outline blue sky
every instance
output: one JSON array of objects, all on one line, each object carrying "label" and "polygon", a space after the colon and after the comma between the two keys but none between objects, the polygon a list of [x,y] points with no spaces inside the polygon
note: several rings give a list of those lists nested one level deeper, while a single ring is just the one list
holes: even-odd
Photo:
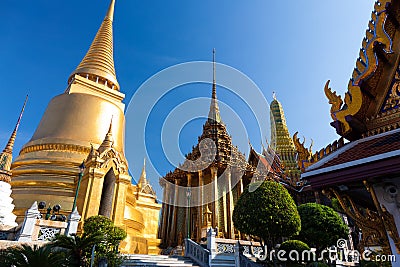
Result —
[{"label": "blue sky", "polygon": [[[249,77],[263,92],[269,103],[272,99],[272,91],[277,92],[278,99],[283,105],[290,132],[299,131],[301,136],[314,139],[314,148],[320,149],[338,138],[330,124],[329,106],[323,91],[324,83],[330,78],[332,88],[342,95],[346,90],[375,1],[357,0],[342,0],[328,1],[306,0],[270,1],[261,0],[247,1],[127,1],[117,0],[114,23],[114,58],[121,91],[126,94],[126,105],[143,82],[161,70],[176,64],[192,61],[211,61],[213,48],[217,49],[217,61],[237,69]],[[29,93],[29,100],[16,142],[15,153],[30,139],[50,99],[65,90],[68,77],[85,54],[105,14],[109,1],[73,1],[15,1],[7,0],[2,2],[2,15],[0,53],[0,82],[2,89],[1,105],[3,114],[0,126],[0,142],[4,145],[13,128],[26,94]],[[194,84],[178,88],[175,97],[166,98],[161,101],[159,114],[171,111],[181,101],[185,101],[194,97],[210,97],[211,85]],[[181,153],[186,154],[197,141],[203,120],[199,119],[191,122],[182,129],[178,141]],[[147,156],[158,172],[149,170],[149,179],[154,184],[158,184],[158,177],[171,168],[159,148],[150,147]],[[217,96],[229,106],[239,107],[239,116],[247,117],[245,107],[240,108],[240,101],[220,87]],[[247,141],[240,134],[235,138],[235,132],[230,130],[235,125],[229,124],[231,116],[222,109],[222,116],[235,143],[245,154]],[[138,178],[145,155],[129,151],[128,156],[132,174]],[[154,119],[154,123],[162,124],[163,115]],[[150,139],[159,140],[159,135],[155,131]],[[258,144],[261,140],[250,138],[252,143]],[[247,129],[252,137],[252,129]]]}]

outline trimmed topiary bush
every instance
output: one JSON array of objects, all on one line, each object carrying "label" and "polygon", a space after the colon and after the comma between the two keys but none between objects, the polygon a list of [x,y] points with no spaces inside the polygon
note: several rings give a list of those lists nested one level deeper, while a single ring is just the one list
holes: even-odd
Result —
[{"label": "trimmed topiary bush", "polygon": [[[245,234],[259,237],[263,243],[273,247],[281,237],[290,237],[299,233],[301,223],[299,214],[294,201],[286,189],[280,184],[274,181],[265,181],[253,183],[246,187],[244,191],[240,196],[235,206],[233,213],[233,221],[236,229]],[[255,189],[252,193],[250,189]]]},{"label": "trimmed topiary bush", "polygon": [[299,240],[289,240],[284,242],[283,242],[279,248],[279,250],[281,250],[285,251],[285,256],[284,256],[287,260],[287,262],[292,263],[296,262],[298,263],[307,261],[311,261],[314,257],[308,256],[308,254],[302,252],[306,251],[310,251],[310,247],[305,243]]}]

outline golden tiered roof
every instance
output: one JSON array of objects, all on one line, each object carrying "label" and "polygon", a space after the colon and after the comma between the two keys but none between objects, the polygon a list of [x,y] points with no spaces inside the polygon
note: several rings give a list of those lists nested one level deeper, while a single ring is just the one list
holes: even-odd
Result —
[{"label": "golden tiered roof", "polygon": [[73,71],[69,78],[69,82],[71,82],[75,74],[100,82],[104,82],[109,87],[116,90],[119,90],[119,85],[116,76],[113,55],[113,29],[112,27],[114,10],[115,0],[112,0],[106,15],[88,51],[83,59],[74,72]]}]

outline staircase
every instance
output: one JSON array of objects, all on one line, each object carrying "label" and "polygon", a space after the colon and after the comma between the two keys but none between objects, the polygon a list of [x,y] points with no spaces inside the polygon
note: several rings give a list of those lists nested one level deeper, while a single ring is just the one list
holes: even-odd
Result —
[{"label": "staircase", "polygon": [[177,256],[155,255],[148,255],[132,254],[130,255],[126,255],[126,259],[121,266],[122,267],[134,266],[149,267],[181,267],[198,266],[193,261],[188,258],[181,256]]},{"label": "staircase", "polygon": [[235,267],[235,259],[234,254],[222,253],[218,254],[211,260],[211,266],[214,267]]}]

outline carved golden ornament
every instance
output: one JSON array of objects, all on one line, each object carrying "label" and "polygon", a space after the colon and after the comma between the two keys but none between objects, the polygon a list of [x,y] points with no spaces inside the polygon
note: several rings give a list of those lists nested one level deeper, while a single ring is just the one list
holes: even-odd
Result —
[{"label": "carved golden ornament", "polygon": [[353,78],[352,78],[354,85],[358,85],[360,80],[367,78],[376,70],[378,63],[378,58],[376,57],[375,48],[376,45],[381,45],[385,47],[385,53],[392,53],[391,46],[391,39],[385,31],[384,29],[387,16],[385,8],[386,4],[391,2],[391,0],[380,0],[375,2],[374,9],[371,15],[371,19],[368,24],[368,28],[366,31],[366,35],[363,40],[362,44],[362,48],[360,49],[359,56],[356,63],[356,67],[353,72]]},{"label": "carved golden ornament", "polygon": [[345,211],[346,215],[353,219],[362,232],[362,240],[360,241],[358,249],[363,252],[365,247],[374,246],[378,245],[382,247],[384,253],[390,256],[391,252],[389,242],[387,238],[386,231],[382,219],[377,212],[367,209],[361,211],[355,203],[352,198],[345,194],[340,193],[336,189],[331,188],[322,192],[331,199],[336,196],[343,210]]},{"label": "carved golden ornament", "polygon": [[297,159],[298,163],[298,167],[303,170],[304,170],[304,163],[310,162],[312,158],[312,149],[313,143],[312,141],[309,149],[305,148],[304,143],[305,145],[305,139],[303,136],[303,142],[301,143],[299,138],[297,137],[298,133],[297,131],[293,136],[293,140],[296,150],[298,154],[298,158]]},{"label": "carved golden ornament", "polygon": [[329,104],[331,104],[331,111],[330,109],[332,119],[335,120],[336,120],[336,118],[335,113],[340,110],[341,107],[343,103],[343,99],[342,101],[340,94],[338,97],[335,90],[332,92],[331,88],[329,86],[330,80],[328,80],[325,85],[324,90],[325,94],[329,101]]},{"label": "carved golden ornament", "polygon": [[0,181],[7,182],[5,183],[10,183],[11,181],[11,173],[9,172],[0,170]]},{"label": "carved golden ornament", "polygon": [[94,149],[92,145],[89,155],[85,161],[85,165],[88,167],[92,167],[98,169],[108,170],[112,166],[117,174],[128,174],[128,165],[125,158],[112,146],[104,150],[100,153],[99,151]]},{"label": "carved golden ornament", "polygon": [[369,27],[366,32],[366,37],[364,37],[360,51],[352,77],[349,82],[348,87],[348,91],[345,95],[344,102],[344,106],[341,97],[336,95],[336,92],[332,92],[331,88],[329,88],[329,79],[325,86],[325,93],[331,105],[331,116],[333,120],[338,121],[342,123],[342,135],[350,132],[351,128],[345,117],[349,115],[355,115],[360,109],[362,105],[362,93],[359,86],[361,80],[367,79],[376,71],[378,64],[378,58],[376,54],[376,46],[384,47],[384,53],[392,53],[391,47],[392,43],[391,39],[385,31],[385,23],[387,16],[385,8],[386,4],[392,1],[388,0],[381,0],[375,2],[374,11],[372,12],[371,19],[369,23]]},{"label": "carved golden ornament", "polygon": [[83,154],[87,154],[90,152],[90,148],[83,146],[72,144],[48,143],[50,144],[39,144],[26,147],[25,147],[21,150],[20,155],[22,155],[26,153],[35,152],[44,150],[61,151],[75,152]]},{"label": "carved golden ornament", "polygon": [[391,91],[389,95],[388,99],[387,99],[383,109],[385,110],[393,108],[398,105],[400,104],[400,76],[398,70],[396,70],[395,79],[395,81],[391,88]]},{"label": "carved golden ornament", "polygon": [[400,253],[400,239],[398,231],[393,215],[387,211],[386,207],[383,204],[382,207],[382,215],[383,219],[386,229],[387,232],[394,242],[396,247],[397,253]]},{"label": "carved golden ornament", "polygon": [[342,103],[341,97],[336,95],[336,91],[332,92],[331,88],[329,88],[329,79],[325,86],[325,93],[331,105],[331,116],[336,122],[336,120],[341,122],[343,126],[342,133],[344,134],[348,133],[351,129],[350,125],[345,119],[346,116],[351,115],[355,115],[360,109],[362,105],[362,94],[361,90],[359,86],[354,86],[352,81],[350,79],[348,86],[348,91],[345,95],[344,104],[343,109],[339,109],[342,107]]},{"label": "carved golden ornament", "polygon": [[34,187],[46,189],[49,188],[58,188],[71,189],[75,189],[75,187],[74,183],[70,183],[53,181],[12,181],[11,183],[12,187]]}]

